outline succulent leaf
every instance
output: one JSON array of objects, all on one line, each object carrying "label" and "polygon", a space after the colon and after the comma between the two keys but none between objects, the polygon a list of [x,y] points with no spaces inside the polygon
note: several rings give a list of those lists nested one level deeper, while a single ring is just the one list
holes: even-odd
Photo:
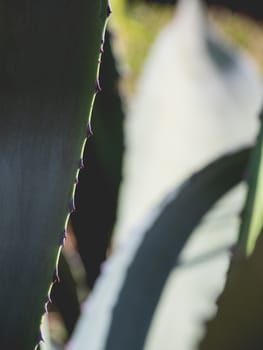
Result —
[{"label": "succulent leaf", "polygon": [[0,210],[1,214],[0,227],[1,243],[0,252],[0,274],[1,278],[0,301],[1,318],[0,325],[0,348],[25,350],[32,349],[36,343],[40,320],[56,262],[61,238],[64,227],[81,149],[85,136],[85,127],[90,117],[90,112],[94,97],[94,82],[96,81],[101,40],[104,31],[107,14],[107,0],[81,0],[72,2],[67,0],[36,0],[0,0],[0,24],[1,28],[0,41],[0,119],[1,123],[0,136]]}]

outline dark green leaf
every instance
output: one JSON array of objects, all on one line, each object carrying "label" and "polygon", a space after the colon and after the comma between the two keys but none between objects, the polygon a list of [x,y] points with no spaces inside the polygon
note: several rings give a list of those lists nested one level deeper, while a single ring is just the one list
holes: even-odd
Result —
[{"label": "dark green leaf", "polygon": [[0,274],[1,278],[0,299],[0,349],[28,350],[33,348],[37,338],[40,319],[44,306],[56,260],[70,200],[74,180],[94,92],[101,39],[107,13],[107,0],[81,0],[77,1],[59,0],[0,0],[0,162],[0,207],[1,211],[0,230],[1,239],[0,254]]}]

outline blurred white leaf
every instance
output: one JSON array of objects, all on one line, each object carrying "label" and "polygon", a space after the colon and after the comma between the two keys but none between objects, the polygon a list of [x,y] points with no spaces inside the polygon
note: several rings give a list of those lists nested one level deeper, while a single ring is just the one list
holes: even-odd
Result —
[{"label": "blurred white leaf", "polygon": [[216,310],[215,301],[223,288],[226,274],[229,263],[230,251],[237,238],[239,219],[238,215],[243,206],[246,192],[246,186],[241,184],[224,196],[217,204],[214,209],[205,216],[201,223],[194,232],[185,247],[181,255],[181,264],[174,269],[169,278],[156,311],[146,344],[145,350],[159,350],[163,345],[165,350],[195,350],[205,331],[204,322],[215,314]]},{"label": "blurred white leaf", "polygon": [[250,58],[233,48],[228,42],[207,20],[206,11],[198,0],[181,0],[176,10],[174,18],[159,35],[153,46],[141,75],[136,93],[126,120],[125,130],[126,134],[126,152],[124,162],[124,178],[121,190],[118,218],[115,233],[115,241],[124,238],[135,224],[142,220],[145,214],[161,201],[164,195],[180,183],[193,172],[201,168],[214,158],[245,145],[253,144],[258,128],[257,116],[262,102],[262,83],[257,68]]}]

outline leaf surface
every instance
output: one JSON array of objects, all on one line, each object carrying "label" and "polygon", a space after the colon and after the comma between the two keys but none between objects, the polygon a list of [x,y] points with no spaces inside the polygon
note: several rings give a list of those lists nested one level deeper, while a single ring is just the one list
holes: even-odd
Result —
[{"label": "leaf surface", "polygon": [[36,0],[0,0],[0,7],[0,147],[0,216],[0,235],[1,239],[0,256],[0,274],[1,278],[0,299],[0,348],[25,350],[32,349],[36,343],[39,325],[55,265],[69,207],[73,184],[85,135],[85,130],[94,96],[94,88],[96,79],[101,40],[107,14],[107,0],[81,0],[72,2],[67,0]]}]

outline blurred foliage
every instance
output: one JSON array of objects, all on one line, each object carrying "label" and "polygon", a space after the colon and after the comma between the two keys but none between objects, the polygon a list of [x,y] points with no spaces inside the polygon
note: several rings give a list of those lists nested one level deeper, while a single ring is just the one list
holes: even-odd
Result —
[{"label": "blurred foliage", "polygon": [[240,47],[249,53],[256,61],[259,65],[262,72],[263,72],[263,23],[256,22],[250,18],[243,15],[238,15],[226,9],[212,8],[210,12],[211,18],[220,28],[227,36],[232,42]]},{"label": "blurred foliage", "polygon": [[112,0],[112,7],[114,15],[110,17],[109,25],[113,28],[115,35],[114,45],[117,52],[122,58],[126,65],[124,72],[123,87],[125,95],[129,95],[134,92],[135,84],[136,80],[139,75],[143,62],[154,39],[159,31],[172,16],[172,5],[164,6],[157,4],[150,4],[136,3],[135,5],[131,5],[125,0]]},{"label": "blurred foliage", "polygon": [[[258,0],[243,1],[229,0],[203,0],[203,2],[207,4],[209,6],[214,5],[212,6],[224,7],[229,9],[232,11],[239,13],[244,14],[258,20],[262,20],[263,18],[263,14],[262,7],[258,1]],[[179,1],[177,0],[127,0],[131,3],[141,2],[152,3],[171,4],[175,4]]]},{"label": "blurred foliage", "polygon": [[262,125],[263,115],[262,111],[260,116],[261,122],[261,128],[258,137],[256,145],[253,150],[253,155],[251,158],[249,180],[249,190],[246,203],[242,217],[242,223],[240,228],[239,247],[240,253],[244,256],[249,255],[253,252],[255,244],[258,238],[262,231],[263,223],[263,215],[262,217],[263,209],[263,186],[262,182],[263,170],[263,127]]},{"label": "blurred foliage", "polygon": [[[124,75],[122,83],[122,87],[125,95],[129,97],[135,90],[136,81],[140,73],[144,61],[155,37],[162,28],[172,17],[174,7],[170,4],[146,3],[142,1],[112,0],[113,15],[108,24],[114,29],[115,35],[114,45],[117,52],[122,58],[126,65],[124,68]],[[210,17],[234,44],[246,50],[257,61],[263,72],[263,24],[245,16],[234,13],[226,8],[212,7],[210,10]]]},{"label": "blurred foliage", "polygon": [[[244,149],[235,153],[223,156],[212,162],[185,181],[174,197],[169,196],[170,200],[163,206],[153,222],[143,235],[142,241],[131,263],[128,268],[124,283],[120,291],[119,297],[112,312],[112,319],[104,350],[135,350],[143,349],[146,336],[157,304],[169,274],[178,263],[180,254],[187,241],[204,216],[220,198],[232,188],[242,181],[251,149]],[[129,255],[128,249],[122,248],[124,254]]]},{"label": "blurred foliage", "polygon": [[220,297],[218,303],[218,312],[215,318],[207,323],[207,333],[200,345],[200,350],[261,350],[263,342],[262,324],[263,320],[263,306],[262,302],[263,286],[262,272],[263,254],[263,236],[260,234],[253,254],[248,258],[242,258],[235,264],[235,268],[230,275],[227,281],[224,292]]},{"label": "blurred foliage", "polygon": [[262,349],[263,340],[261,327],[263,318],[263,310],[261,301],[263,290],[263,282],[261,270],[263,259],[262,250],[263,246],[262,225],[262,192],[263,188],[261,180],[262,178],[262,160],[263,130],[262,119],[263,115],[261,111],[260,117],[261,121],[261,126],[256,145],[253,149],[251,156],[249,167],[249,180],[248,178],[249,189],[246,202],[242,216],[239,241],[235,250],[233,256],[224,290],[217,303],[218,308],[216,316],[207,323],[207,327],[206,334],[200,344],[200,350],[216,349],[233,350],[257,350]]}]

